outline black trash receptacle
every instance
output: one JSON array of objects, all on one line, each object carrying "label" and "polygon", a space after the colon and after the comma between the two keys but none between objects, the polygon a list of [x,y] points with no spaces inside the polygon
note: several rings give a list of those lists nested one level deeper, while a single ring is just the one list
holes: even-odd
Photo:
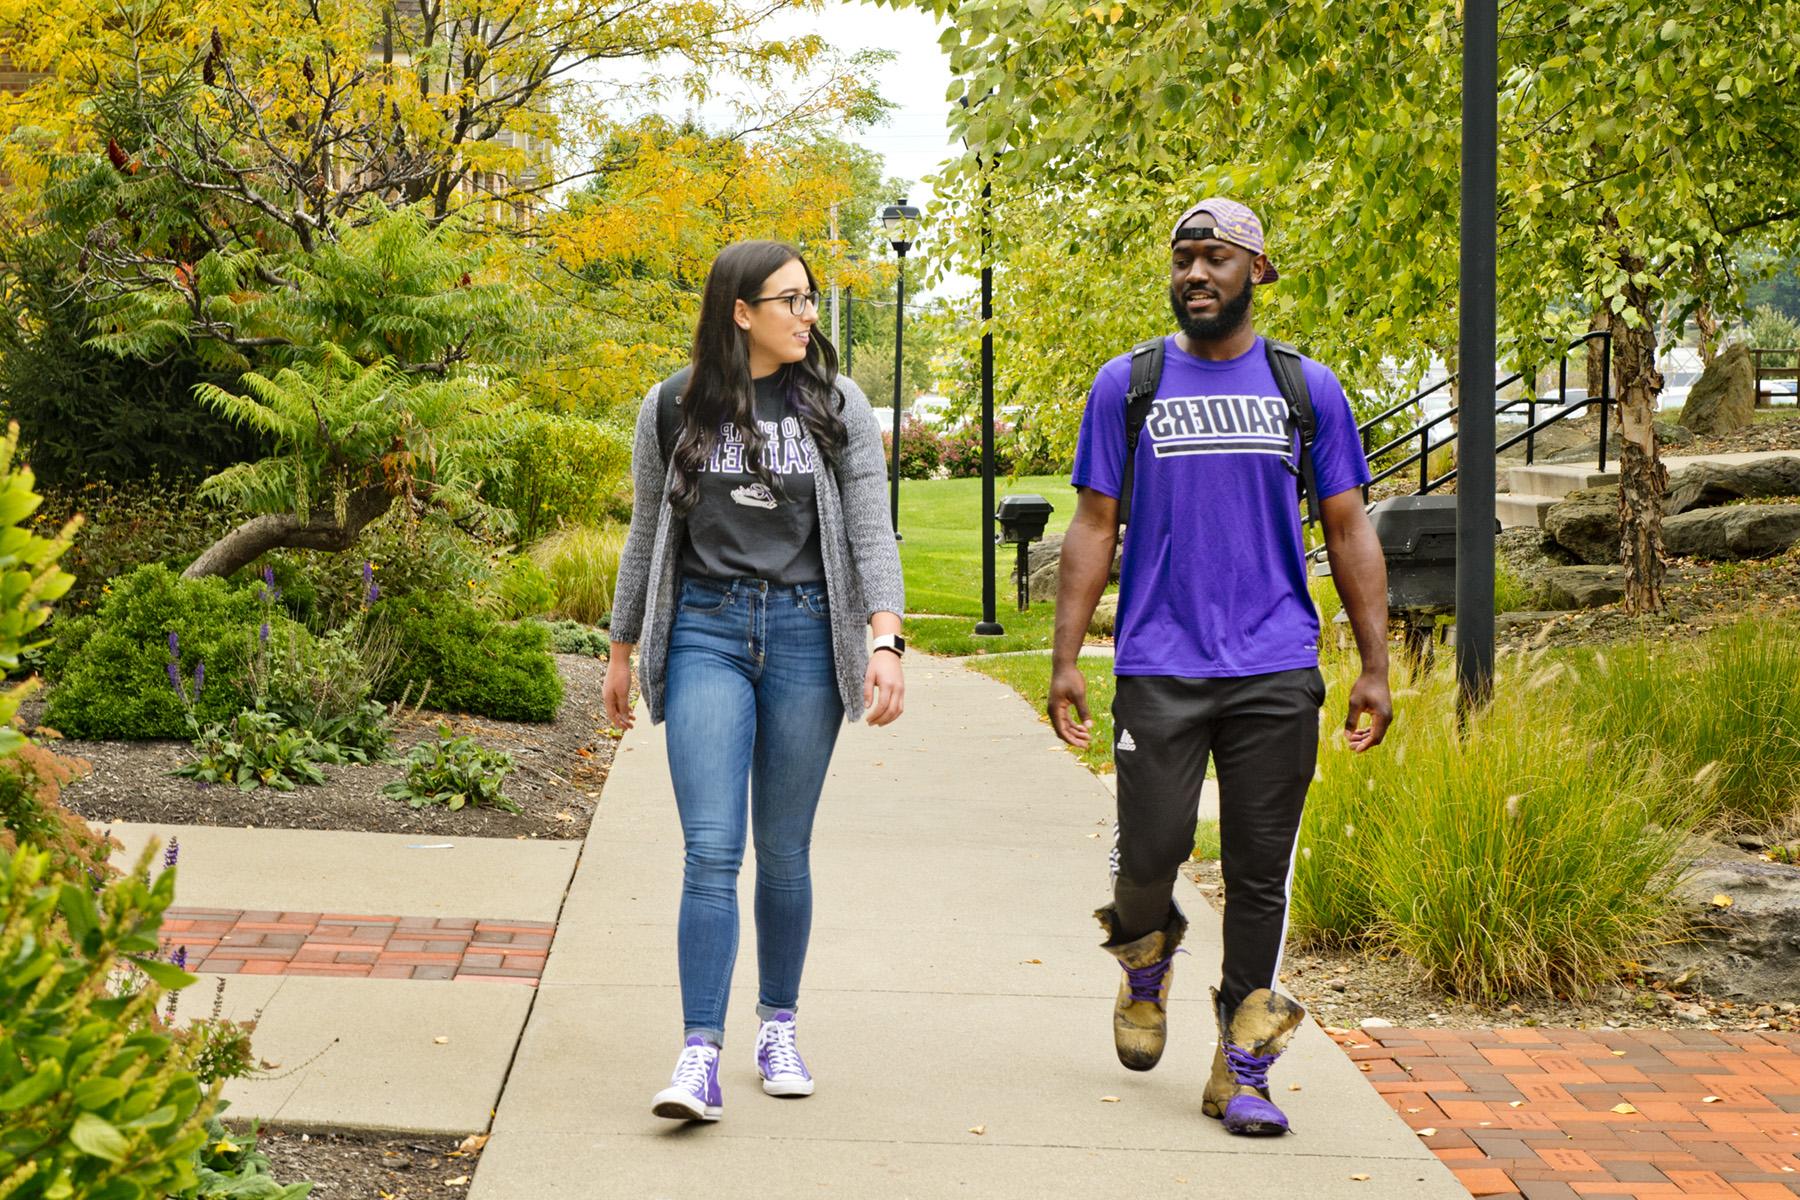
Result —
[{"label": "black trash receptacle", "polygon": [[1001,528],[995,538],[1000,544],[1017,544],[1018,608],[1022,612],[1028,609],[1029,570],[1029,544],[1042,539],[1049,517],[1054,510],[1053,505],[1039,494],[1015,494],[1003,498],[997,508],[995,516]]},{"label": "black trash receptacle", "polygon": [[1456,496],[1414,495],[1391,498],[1377,503],[1369,511],[1370,520],[1382,548],[1387,567],[1389,608],[1394,614],[1450,611],[1454,607],[1456,592]]}]

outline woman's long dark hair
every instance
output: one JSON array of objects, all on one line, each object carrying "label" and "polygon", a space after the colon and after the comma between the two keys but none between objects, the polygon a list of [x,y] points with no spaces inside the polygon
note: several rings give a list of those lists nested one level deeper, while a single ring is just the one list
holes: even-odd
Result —
[{"label": "woman's long dark hair", "polygon": [[[757,479],[778,492],[779,482],[762,459],[766,441],[755,417],[755,392],[750,370],[749,334],[734,321],[735,301],[755,299],[771,275],[791,261],[799,261],[806,271],[809,289],[817,289],[810,267],[795,248],[778,242],[757,240],[730,244],[715,258],[707,277],[692,349],[692,372],[682,400],[682,423],[673,458],[675,473],[670,496],[676,511],[686,515],[699,500],[699,475],[713,453],[721,424],[729,420],[744,438],[748,462]],[[777,377],[827,467],[837,464],[846,443],[846,428],[838,409],[836,350],[814,325],[803,361],[783,365]]]}]

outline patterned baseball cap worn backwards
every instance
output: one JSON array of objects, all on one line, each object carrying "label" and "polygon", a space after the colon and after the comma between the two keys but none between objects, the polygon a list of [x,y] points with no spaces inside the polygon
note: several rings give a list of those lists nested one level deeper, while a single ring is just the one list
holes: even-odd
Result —
[{"label": "patterned baseball cap worn backwards", "polygon": [[[1212,238],[1238,246],[1255,254],[1265,254],[1264,234],[1260,219],[1247,205],[1224,198],[1216,197],[1203,200],[1186,211],[1176,223],[1171,235],[1171,244],[1185,240]],[[1279,276],[1272,261],[1260,282],[1266,284],[1275,281]]]}]

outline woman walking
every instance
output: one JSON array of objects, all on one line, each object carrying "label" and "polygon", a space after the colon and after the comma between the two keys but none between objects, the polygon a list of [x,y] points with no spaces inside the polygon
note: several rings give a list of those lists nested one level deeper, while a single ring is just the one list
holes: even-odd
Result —
[{"label": "woman walking", "polygon": [[685,1038],[670,1085],[652,1100],[656,1115],[683,1120],[718,1120],[722,1110],[718,1062],[738,941],[737,880],[748,833],[754,833],[760,1029],[754,1058],[766,1094],[809,1096],[815,1084],[796,1047],[795,1016],[811,921],[809,850],[813,820],[838,731],[846,717],[884,726],[901,715],[903,701],[902,578],[887,506],[883,449],[877,419],[857,384],[838,373],[835,349],[815,331],[819,291],[800,253],[780,243],[752,240],[722,250],[708,273],[689,367],[648,393],[637,421],[633,463],[635,502],[616,587],[604,697],[609,720],[630,729],[631,655],[637,649],[640,687],[653,722],[665,722],[669,763],[686,849],[677,952]]}]

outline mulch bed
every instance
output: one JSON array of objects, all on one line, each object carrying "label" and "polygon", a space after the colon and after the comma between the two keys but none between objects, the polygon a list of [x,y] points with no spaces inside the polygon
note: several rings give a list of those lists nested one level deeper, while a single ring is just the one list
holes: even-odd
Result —
[{"label": "mulch bed", "polygon": [[222,786],[210,786],[169,774],[191,755],[185,741],[93,742],[69,739],[53,744],[57,752],[90,762],[91,773],[64,789],[62,803],[89,821],[332,830],[489,837],[579,839],[589,827],[618,739],[606,724],[601,694],[606,664],[595,657],[556,655],[565,695],[556,721],[543,725],[423,711],[396,729],[391,752],[400,757],[415,743],[435,737],[440,724],[514,756],[515,768],[503,790],[524,811],[467,808],[453,813],[441,805],[416,809],[381,794],[382,786],[401,777],[402,767],[388,763],[326,767],[328,783],[284,792],[261,788],[246,793]]},{"label": "mulch bed", "polygon": [[454,1200],[467,1196],[479,1156],[479,1149],[460,1150],[466,1139],[420,1136],[397,1136],[362,1132],[340,1133],[299,1132],[270,1127],[258,1131],[258,1146],[269,1158],[273,1177],[284,1184],[312,1180],[311,1200]]}]

